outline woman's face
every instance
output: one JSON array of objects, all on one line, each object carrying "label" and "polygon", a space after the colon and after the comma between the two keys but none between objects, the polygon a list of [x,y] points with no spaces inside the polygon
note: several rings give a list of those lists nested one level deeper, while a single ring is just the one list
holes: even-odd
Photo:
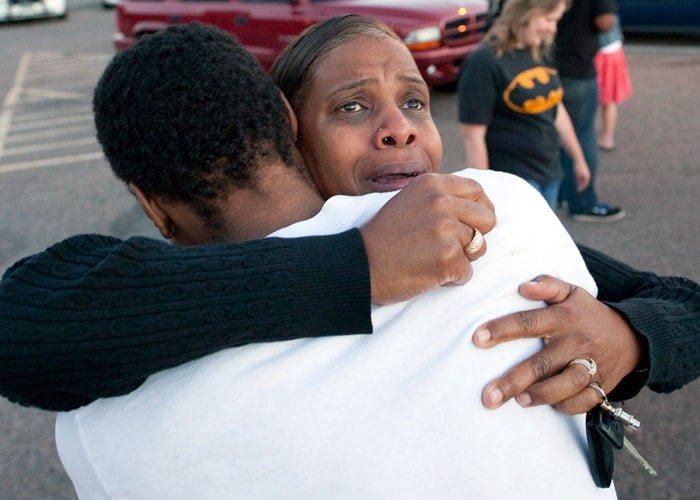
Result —
[{"label": "woman's face", "polygon": [[566,5],[562,0],[555,9],[547,13],[538,13],[530,17],[528,24],[521,30],[518,36],[518,40],[521,45],[525,47],[536,47],[541,46],[544,41],[549,37],[554,37],[557,31],[557,25],[564,13]]},{"label": "woman's face", "polygon": [[318,68],[306,100],[298,112],[299,126],[298,144],[312,177],[324,197],[340,194],[352,195],[401,189],[416,176],[426,172],[439,172],[442,154],[442,141],[429,109],[429,89],[419,72],[409,51],[401,42],[388,37],[378,39],[362,37],[355,39],[332,50]]}]

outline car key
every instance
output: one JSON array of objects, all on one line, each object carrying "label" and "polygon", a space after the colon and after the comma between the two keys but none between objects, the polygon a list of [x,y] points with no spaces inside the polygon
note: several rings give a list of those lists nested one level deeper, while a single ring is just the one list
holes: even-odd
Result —
[{"label": "car key", "polygon": [[[624,434],[624,427],[620,430],[616,428],[612,430],[612,425],[606,423],[603,431],[617,449],[624,447],[643,467],[647,472],[653,476],[657,475],[655,469],[641,455],[637,449]],[[616,407],[609,403],[607,396],[604,395],[599,407],[612,417],[615,421],[637,430],[640,426],[640,421],[631,414],[625,411],[621,408]],[[622,446],[620,446],[620,437],[622,441]]]},{"label": "car key", "polygon": [[[612,449],[625,449],[640,463],[649,474],[656,476],[657,474],[653,467],[645,460],[624,433],[625,423],[630,419],[626,417],[620,420],[615,416],[620,413],[609,409],[620,410],[608,404],[607,408],[602,404],[588,412],[586,419],[587,435],[591,460],[591,468],[595,483],[599,487],[609,487],[611,482],[614,469],[614,455]],[[633,419],[627,412],[623,413]]]},{"label": "car key", "polygon": [[653,476],[657,476],[656,470],[649,464],[647,460],[643,458],[636,448],[631,442],[630,440],[626,438],[623,433],[623,445],[626,450],[638,461],[649,474]]},{"label": "car key", "polygon": [[614,468],[614,456],[613,447],[619,449],[623,447],[624,426],[621,422],[616,420],[607,412],[597,405],[586,414],[586,430],[591,471],[596,487],[607,488],[611,485]]}]

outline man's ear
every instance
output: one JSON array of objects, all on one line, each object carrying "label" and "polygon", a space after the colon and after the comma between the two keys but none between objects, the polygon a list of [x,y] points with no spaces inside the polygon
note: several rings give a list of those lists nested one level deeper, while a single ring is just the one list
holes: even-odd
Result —
[{"label": "man's ear", "polygon": [[167,239],[172,239],[175,232],[175,224],[171,217],[158,198],[147,195],[133,183],[129,183],[128,188],[134,195],[138,201],[141,207],[157,228],[163,237]]},{"label": "man's ear", "polygon": [[281,91],[280,95],[284,103],[287,110],[290,129],[291,131],[291,137],[295,143],[297,139],[298,127],[298,123],[296,115],[290,104],[287,99]]}]

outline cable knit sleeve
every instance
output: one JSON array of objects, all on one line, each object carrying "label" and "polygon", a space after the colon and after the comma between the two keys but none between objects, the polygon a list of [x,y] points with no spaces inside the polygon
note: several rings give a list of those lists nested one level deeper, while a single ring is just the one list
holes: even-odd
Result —
[{"label": "cable knit sleeve", "polygon": [[700,376],[700,285],[688,279],[679,277],[662,277],[651,273],[638,271],[595,250],[579,245],[585,261],[599,287],[599,299],[620,313],[626,319],[636,333],[647,342],[649,369],[633,373],[626,377],[610,395],[612,399],[619,400],[628,399],[638,393],[644,385],[657,392],[672,392]]},{"label": "cable knit sleeve", "polygon": [[0,394],[17,403],[56,411],[77,408],[98,398],[128,393],[152,374],[219,350],[254,342],[276,341],[310,336],[371,333],[369,270],[361,235],[356,229],[336,235],[293,239],[267,239],[239,245],[212,245],[204,247],[179,247],[139,236],[125,241],[97,235],[81,235],[67,239],[36,255],[23,259],[7,270],[0,285]]}]

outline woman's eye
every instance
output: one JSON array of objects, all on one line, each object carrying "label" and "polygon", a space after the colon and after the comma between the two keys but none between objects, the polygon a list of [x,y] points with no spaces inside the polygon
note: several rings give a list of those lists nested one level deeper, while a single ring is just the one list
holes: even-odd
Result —
[{"label": "woman's eye", "polygon": [[339,107],[340,111],[345,112],[354,112],[358,111],[362,109],[360,104],[357,102],[349,102],[343,104]]},{"label": "woman's eye", "polygon": [[409,109],[415,110],[419,110],[424,108],[424,104],[422,100],[415,98],[410,98],[412,99],[407,99],[406,103],[406,107]]}]

